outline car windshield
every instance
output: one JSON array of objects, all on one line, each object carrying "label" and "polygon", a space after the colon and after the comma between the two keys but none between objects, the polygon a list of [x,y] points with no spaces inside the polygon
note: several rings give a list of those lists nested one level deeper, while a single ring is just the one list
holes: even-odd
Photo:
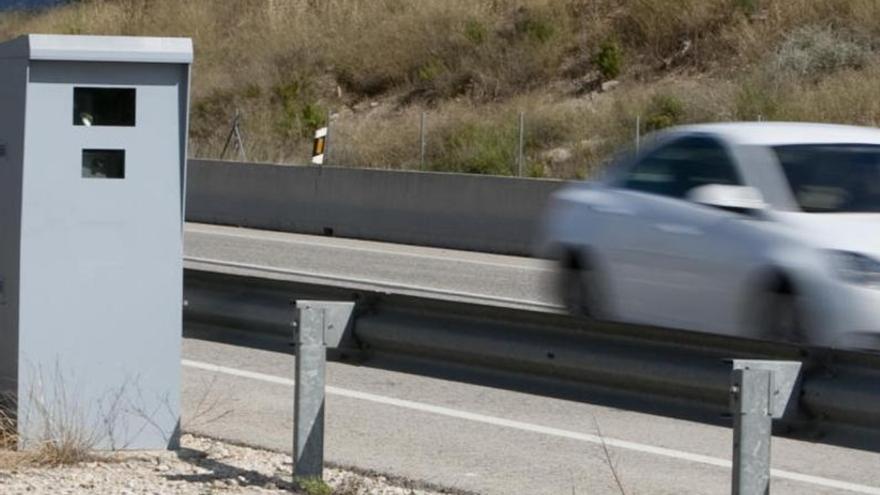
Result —
[{"label": "car windshield", "polygon": [[880,212],[880,146],[855,144],[808,144],[779,146],[774,149],[797,202],[802,211],[816,213]]}]

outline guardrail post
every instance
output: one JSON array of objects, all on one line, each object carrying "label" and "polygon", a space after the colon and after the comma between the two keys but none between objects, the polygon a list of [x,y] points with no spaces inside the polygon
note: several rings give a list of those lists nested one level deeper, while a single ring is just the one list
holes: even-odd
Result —
[{"label": "guardrail post", "polygon": [[296,305],[296,318],[294,322],[294,338],[296,349],[294,413],[294,478],[322,479],[323,471],[323,458],[326,349],[337,347],[350,334],[351,320],[354,304],[349,302],[298,301]]},{"label": "guardrail post", "polygon": [[762,495],[769,494],[770,480],[770,446],[772,435],[772,420],[783,417],[799,378],[801,366],[801,362],[746,360],[733,360],[733,370],[731,378],[731,410],[734,421],[732,491],[733,495]]}]

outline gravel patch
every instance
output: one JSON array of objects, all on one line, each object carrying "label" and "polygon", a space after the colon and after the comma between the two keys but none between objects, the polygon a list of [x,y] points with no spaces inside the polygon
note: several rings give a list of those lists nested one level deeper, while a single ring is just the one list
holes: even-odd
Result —
[{"label": "gravel patch", "polygon": [[[221,441],[186,434],[181,438],[181,450],[177,452],[153,452],[115,453],[96,461],[61,467],[47,467],[25,466],[0,468],[0,491],[3,495],[24,494],[90,495],[95,494],[121,495],[212,494],[274,494],[307,493],[294,488],[291,474],[292,470],[291,457],[285,454],[229,444]],[[438,495],[443,492],[426,490],[379,475],[367,475],[339,469],[325,469],[324,478],[334,495]]]}]

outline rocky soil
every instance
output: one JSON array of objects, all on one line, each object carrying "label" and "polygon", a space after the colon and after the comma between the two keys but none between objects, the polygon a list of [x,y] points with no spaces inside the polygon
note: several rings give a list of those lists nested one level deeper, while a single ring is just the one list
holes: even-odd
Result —
[{"label": "rocky soil", "polygon": [[185,434],[181,440],[182,449],[178,452],[119,453],[72,466],[51,467],[22,464],[0,465],[0,492],[4,495],[27,494],[79,495],[94,494],[133,495],[200,494],[278,494],[301,493],[312,495],[359,495],[372,494],[395,495],[430,495],[442,493],[419,488],[412,484],[378,475],[364,475],[338,469],[325,469],[324,477],[329,489],[321,490],[315,486],[307,490],[292,484],[291,457],[285,454],[233,445],[212,439]]}]

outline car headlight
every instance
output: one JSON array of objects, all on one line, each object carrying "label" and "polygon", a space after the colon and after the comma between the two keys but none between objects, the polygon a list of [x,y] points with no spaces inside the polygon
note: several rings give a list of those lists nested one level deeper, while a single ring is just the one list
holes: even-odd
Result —
[{"label": "car headlight", "polygon": [[838,277],[848,282],[861,285],[865,285],[880,288],[880,261],[870,257],[857,253],[845,251],[831,251],[832,263],[834,269]]}]

